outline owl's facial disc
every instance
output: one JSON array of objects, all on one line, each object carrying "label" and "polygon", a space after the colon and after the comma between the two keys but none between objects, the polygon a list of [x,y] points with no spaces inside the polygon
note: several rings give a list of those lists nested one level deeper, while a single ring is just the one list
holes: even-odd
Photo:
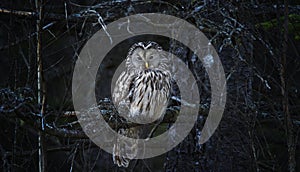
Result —
[{"label": "owl's facial disc", "polygon": [[133,58],[132,61],[135,67],[140,70],[151,69],[156,69],[159,67],[161,59],[161,56],[160,51],[159,51],[155,49],[149,49],[143,50],[145,49],[138,48],[133,52],[132,57]]}]

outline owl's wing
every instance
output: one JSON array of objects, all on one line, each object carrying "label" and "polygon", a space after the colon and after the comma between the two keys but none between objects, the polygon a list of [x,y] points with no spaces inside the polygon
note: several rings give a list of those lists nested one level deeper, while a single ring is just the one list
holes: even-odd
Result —
[{"label": "owl's wing", "polygon": [[121,73],[121,74],[116,82],[112,97],[114,103],[118,110],[119,108],[120,110],[120,106],[128,105],[129,103],[130,92],[130,88],[132,83],[132,81],[136,75],[132,72],[128,72],[126,69],[125,71]]},{"label": "owl's wing", "polygon": [[[132,82],[136,75],[132,72],[125,70],[119,77],[116,82],[112,97],[115,105],[118,111],[121,116],[129,112],[130,96],[131,92]],[[130,160],[134,158],[134,157],[137,153],[137,144],[135,144],[131,148],[128,143],[118,140],[114,143],[113,152],[113,162],[119,166],[128,167],[129,163]],[[134,129],[135,128],[123,129],[122,128],[117,132],[120,134],[127,136],[132,136],[136,138],[138,134],[138,130]]]}]

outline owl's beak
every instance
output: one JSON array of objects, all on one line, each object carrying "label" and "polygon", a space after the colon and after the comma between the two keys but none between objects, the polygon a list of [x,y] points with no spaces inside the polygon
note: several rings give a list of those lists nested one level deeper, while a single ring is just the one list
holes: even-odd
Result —
[{"label": "owl's beak", "polygon": [[149,67],[149,66],[148,62],[145,62],[145,66],[147,70]]}]

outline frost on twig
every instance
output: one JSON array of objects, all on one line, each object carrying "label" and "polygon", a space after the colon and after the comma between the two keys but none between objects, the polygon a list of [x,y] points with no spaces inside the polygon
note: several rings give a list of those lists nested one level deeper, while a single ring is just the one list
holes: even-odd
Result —
[{"label": "frost on twig", "polygon": [[108,37],[110,41],[111,45],[113,42],[111,35],[108,33],[106,25],[104,22],[103,18],[102,17],[98,12],[94,10],[89,9],[85,11],[84,11],[83,15],[85,16],[89,16],[89,14],[93,14],[97,16],[97,20],[100,25]]}]

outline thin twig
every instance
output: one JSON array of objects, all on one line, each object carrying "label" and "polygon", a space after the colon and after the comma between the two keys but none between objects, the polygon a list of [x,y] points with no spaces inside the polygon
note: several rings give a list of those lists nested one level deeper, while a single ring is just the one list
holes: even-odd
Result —
[{"label": "thin twig", "polygon": [[38,97],[38,104],[41,105],[40,112],[40,117],[41,115],[40,121],[41,131],[39,131],[38,140],[38,150],[39,168],[39,172],[43,172],[46,171],[46,162],[45,145],[45,141],[44,143],[45,138],[44,134],[45,128],[44,116],[45,108],[45,97],[46,99],[45,92],[45,88],[43,78],[42,56],[42,34],[42,20],[43,6],[42,8],[43,1],[41,0],[35,0],[36,10],[37,15],[38,13],[38,18],[36,22],[36,28],[37,50],[36,48],[37,63],[38,67],[37,68],[37,77]]}]

